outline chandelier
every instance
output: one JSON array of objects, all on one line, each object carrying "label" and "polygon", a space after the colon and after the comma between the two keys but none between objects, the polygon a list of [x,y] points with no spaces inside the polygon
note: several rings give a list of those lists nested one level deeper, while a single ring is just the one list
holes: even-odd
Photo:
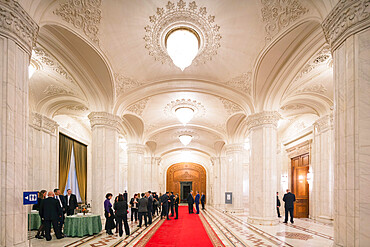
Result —
[{"label": "chandelier", "polygon": [[181,69],[182,71],[186,68],[192,64],[193,59],[197,56],[199,48],[199,37],[196,32],[190,29],[184,28],[179,28],[170,31],[166,37],[166,46],[167,52],[170,57],[175,65]]},{"label": "chandelier", "polygon": [[182,135],[181,135],[178,137],[181,143],[185,146],[186,146],[191,142],[193,137],[190,135],[184,134]]},{"label": "chandelier", "polygon": [[176,116],[178,119],[184,126],[193,118],[194,114],[194,110],[192,108],[186,107],[180,107],[175,110],[175,111]]}]

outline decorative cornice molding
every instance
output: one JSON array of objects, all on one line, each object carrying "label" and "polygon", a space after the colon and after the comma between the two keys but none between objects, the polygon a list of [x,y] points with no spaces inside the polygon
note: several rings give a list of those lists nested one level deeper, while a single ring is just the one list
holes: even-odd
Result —
[{"label": "decorative cornice molding", "polygon": [[249,130],[255,127],[258,127],[264,125],[273,125],[276,129],[278,121],[281,117],[281,116],[278,112],[274,111],[266,111],[262,112],[250,115],[247,118],[246,125],[247,123],[247,129]]},{"label": "decorative cornice molding", "polygon": [[219,99],[222,103],[225,109],[229,115],[231,115],[237,112],[241,112],[243,111],[241,107],[233,102],[225,98],[221,97],[219,97]]},{"label": "decorative cornice molding", "polygon": [[35,45],[39,29],[38,25],[36,23],[21,6],[17,1],[13,0],[0,0],[0,33],[7,37],[11,38],[21,45],[31,56],[32,47]]},{"label": "decorative cornice molding", "polygon": [[91,112],[88,116],[88,117],[90,120],[90,122],[92,130],[96,127],[107,127],[112,128],[118,131],[118,132],[122,132],[122,121],[120,117],[116,115],[110,114],[112,113],[102,112]]},{"label": "decorative cornice molding", "polygon": [[228,155],[234,153],[238,153],[243,152],[244,148],[244,144],[240,143],[235,143],[237,144],[229,144],[225,145],[225,149],[226,155]]},{"label": "decorative cornice molding", "polygon": [[322,26],[325,36],[333,51],[348,37],[370,26],[370,0],[340,0],[325,19],[322,24]]},{"label": "decorative cornice molding", "polygon": [[333,128],[333,114],[329,114],[322,117],[315,121],[313,125],[317,133],[320,134],[327,131],[328,130]]},{"label": "decorative cornice molding", "polygon": [[149,51],[149,55],[153,56],[156,61],[160,61],[162,64],[167,63],[172,64],[172,60],[168,55],[165,48],[164,40],[165,40],[164,36],[173,28],[180,26],[190,27],[196,31],[200,37],[201,41],[201,46],[198,54],[193,62],[194,64],[205,63],[210,60],[217,54],[217,50],[221,46],[220,41],[222,37],[219,32],[220,28],[215,22],[215,16],[211,15],[207,15],[207,11],[206,7],[199,7],[195,1],[188,3],[182,0],[179,0],[176,4],[170,1],[163,8],[157,8],[156,13],[149,17],[150,24],[145,27],[146,34],[144,38],[146,44],[145,48]]},{"label": "decorative cornice molding", "polygon": [[225,82],[225,84],[236,89],[241,91],[249,95],[251,95],[251,87],[252,89],[251,80],[252,74],[251,72],[247,72],[233,78],[228,81]]},{"label": "decorative cornice molding", "polygon": [[52,135],[56,135],[57,134],[57,130],[59,126],[55,121],[49,118],[38,113],[32,112],[30,115],[30,126],[31,126],[36,129],[39,130],[43,131]]},{"label": "decorative cornice molding", "polygon": [[72,24],[76,29],[82,29],[85,35],[94,43],[99,44],[98,34],[99,30],[99,25],[102,17],[100,8],[101,6],[101,0],[81,0],[77,1],[73,0],[68,0],[60,4],[59,8],[52,12],[59,16],[65,21]]},{"label": "decorative cornice molding", "polygon": [[132,144],[127,144],[127,153],[130,154],[134,153],[139,154],[140,154],[144,155],[145,153],[145,145],[141,144],[134,144],[130,143]]},{"label": "decorative cornice molding", "polygon": [[271,41],[273,37],[277,34],[283,29],[287,27],[292,23],[308,12],[309,10],[303,6],[298,0],[261,0],[263,7],[261,11],[263,20],[266,23],[265,28],[267,36],[265,37],[266,41]]},{"label": "decorative cornice molding", "polygon": [[292,147],[286,149],[287,154],[289,158],[293,158],[304,154],[309,153],[311,152],[312,140],[313,139],[310,139]]},{"label": "decorative cornice molding", "polygon": [[147,103],[150,99],[150,97],[147,97],[131,105],[127,108],[127,111],[137,114],[138,116],[142,116],[142,114],[147,104]]},{"label": "decorative cornice molding", "polygon": [[51,54],[38,44],[37,43],[33,50],[32,59],[42,64],[43,68],[44,66],[51,69],[60,75],[62,78],[67,80],[73,84],[77,84],[74,79],[63,65]]}]

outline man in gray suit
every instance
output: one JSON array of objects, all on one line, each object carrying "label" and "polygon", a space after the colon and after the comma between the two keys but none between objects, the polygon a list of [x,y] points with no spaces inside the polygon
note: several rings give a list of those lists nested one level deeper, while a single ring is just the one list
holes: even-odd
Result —
[{"label": "man in gray suit", "polygon": [[142,198],[139,200],[138,205],[139,223],[138,227],[140,228],[142,225],[142,218],[144,217],[145,226],[147,227],[147,223],[148,205],[148,199],[145,195],[145,193],[142,193],[141,196]]}]

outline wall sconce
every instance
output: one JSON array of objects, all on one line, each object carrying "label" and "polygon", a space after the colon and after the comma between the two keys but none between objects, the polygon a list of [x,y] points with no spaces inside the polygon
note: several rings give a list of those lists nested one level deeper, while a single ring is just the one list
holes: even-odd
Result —
[{"label": "wall sconce", "polygon": [[299,182],[302,183],[303,183],[304,179],[304,176],[303,175],[299,175],[298,178]]}]

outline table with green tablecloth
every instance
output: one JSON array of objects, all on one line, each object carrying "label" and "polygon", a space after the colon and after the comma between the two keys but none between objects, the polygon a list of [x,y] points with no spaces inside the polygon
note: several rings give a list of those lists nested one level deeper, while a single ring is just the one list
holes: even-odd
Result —
[{"label": "table with green tablecloth", "polygon": [[38,211],[32,211],[28,213],[28,230],[35,230],[39,229],[39,228],[41,224],[41,219]]},{"label": "table with green tablecloth", "polygon": [[93,235],[98,233],[102,231],[102,226],[101,219],[99,215],[84,215],[86,216],[80,215],[74,215],[72,216],[68,216],[65,218],[64,229],[64,234],[69,237],[82,237],[86,235]]}]

